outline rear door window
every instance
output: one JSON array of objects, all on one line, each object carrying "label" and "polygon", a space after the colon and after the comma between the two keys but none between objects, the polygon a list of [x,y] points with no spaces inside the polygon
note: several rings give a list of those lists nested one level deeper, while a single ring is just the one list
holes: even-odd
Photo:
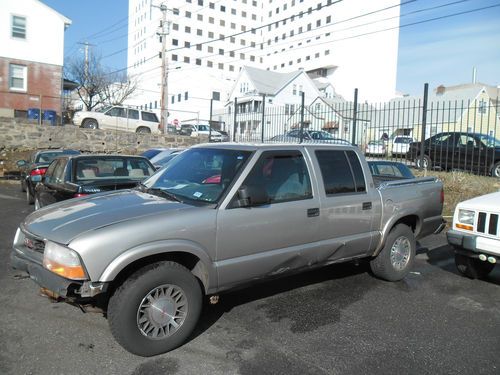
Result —
[{"label": "rear door window", "polygon": [[318,161],[323,179],[325,192],[327,196],[339,194],[346,194],[361,193],[366,191],[366,186],[363,171],[356,155],[353,151],[333,150],[317,150],[315,153]]},{"label": "rear door window", "polygon": [[134,109],[129,109],[128,112],[128,117],[129,119],[138,120],[139,118],[139,111]]},{"label": "rear door window", "polygon": [[143,121],[154,122],[159,122],[157,117],[155,113],[149,112],[143,112],[145,111],[141,112],[142,119]]}]

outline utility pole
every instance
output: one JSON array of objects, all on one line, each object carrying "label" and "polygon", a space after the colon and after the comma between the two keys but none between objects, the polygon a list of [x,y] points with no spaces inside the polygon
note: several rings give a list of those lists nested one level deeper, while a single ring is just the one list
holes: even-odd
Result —
[{"label": "utility pole", "polygon": [[[94,46],[87,41],[84,43],[77,43],[83,45],[84,45],[84,81],[85,87],[87,87],[89,78],[90,68],[90,51],[89,47]],[[87,99],[88,97],[88,92],[87,94]]]},{"label": "utility pole", "polygon": [[160,30],[156,33],[160,36],[162,45],[160,55],[162,60],[161,73],[161,122],[163,129],[164,134],[167,134],[168,126],[168,107],[167,109],[168,101],[168,60],[166,51],[167,41],[166,37],[169,33],[169,25],[167,21],[167,12],[168,10],[165,4],[161,4],[159,8],[162,13],[162,18],[160,26]]}]

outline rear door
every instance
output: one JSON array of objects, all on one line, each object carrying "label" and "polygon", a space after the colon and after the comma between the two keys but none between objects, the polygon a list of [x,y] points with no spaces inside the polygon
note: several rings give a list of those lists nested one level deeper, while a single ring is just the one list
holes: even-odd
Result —
[{"label": "rear door", "polygon": [[335,260],[354,257],[369,254],[378,236],[378,228],[374,227],[374,215],[380,216],[380,199],[377,190],[367,184],[359,158],[355,151],[351,150],[325,149],[318,149],[314,152],[321,175],[319,182],[320,186],[321,212],[321,221],[319,229],[319,238],[329,245],[330,251],[329,260]]},{"label": "rear door", "polygon": [[262,153],[241,185],[264,187],[270,199],[270,204],[251,207],[237,207],[236,202],[238,196],[234,196],[232,202],[224,209],[219,210],[217,221],[217,258],[220,287],[233,285],[244,279],[249,280],[284,272],[311,264],[316,263],[310,254],[317,237],[320,220],[319,200],[311,182],[310,168],[301,150],[292,149],[279,151],[266,151]]},{"label": "rear door", "polygon": [[140,123],[139,114],[139,110],[129,108],[127,111],[127,130],[129,131],[133,131],[135,132]]}]

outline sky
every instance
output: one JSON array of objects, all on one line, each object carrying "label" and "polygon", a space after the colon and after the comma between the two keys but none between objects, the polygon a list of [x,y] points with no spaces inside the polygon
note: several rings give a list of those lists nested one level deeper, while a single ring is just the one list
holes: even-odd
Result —
[{"label": "sky", "polygon": [[[452,85],[471,82],[473,69],[477,68],[477,81],[495,86],[500,85],[500,0],[401,0],[401,11],[397,79],[396,90],[404,94],[421,95],[426,82],[432,89],[441,84]],[[65,41],[65,58],[74,58],[83,55],[83,45],[79,44],[87,41],[92,44],[91,51],[102,57],[102,63],[113,71],[127,67],[127,34],[128,0],[105,1],[101,0],[42,0],[48,5],[72,20],[72,25],[66,30]],[[468,13],[452,16],[463,11]],[[468,12],[480,8],[486,9]],[[441,18],[431,21],[427,21],[435,18]]]}]

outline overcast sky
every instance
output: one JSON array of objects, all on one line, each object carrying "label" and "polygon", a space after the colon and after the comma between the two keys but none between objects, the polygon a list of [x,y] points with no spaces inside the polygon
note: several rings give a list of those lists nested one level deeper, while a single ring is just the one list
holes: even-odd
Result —
[{"label": "overcast sky", "polygon": [[[477,68],[477,78],[479,82],[495,85],[500,85],[500,0],[465,0],[461,1],[445,0],[401,0],[401,10],[399,50],[397,78],[397,90],[403,93],[417,95],[422,93],[424,83],[428,82],[432,88],[441,84],[450,85],[471,82],[473,66]],[[72,20],[73,23],[66,32],[65,57],[73,57],[83,54],[83,48],[78,42],[88,41],[93,44],[92,51],[103,56],[103,63],[113,69],[121,69],[126,67],[128,0],[103,1],[99,0],[42,0],[47,4]],[[490,8],[460,15],[454,14],[486,7]],[[439,17],[444,18],[428,22],[424,22]],[[408,24],[423,22],[416,25]]]}]

